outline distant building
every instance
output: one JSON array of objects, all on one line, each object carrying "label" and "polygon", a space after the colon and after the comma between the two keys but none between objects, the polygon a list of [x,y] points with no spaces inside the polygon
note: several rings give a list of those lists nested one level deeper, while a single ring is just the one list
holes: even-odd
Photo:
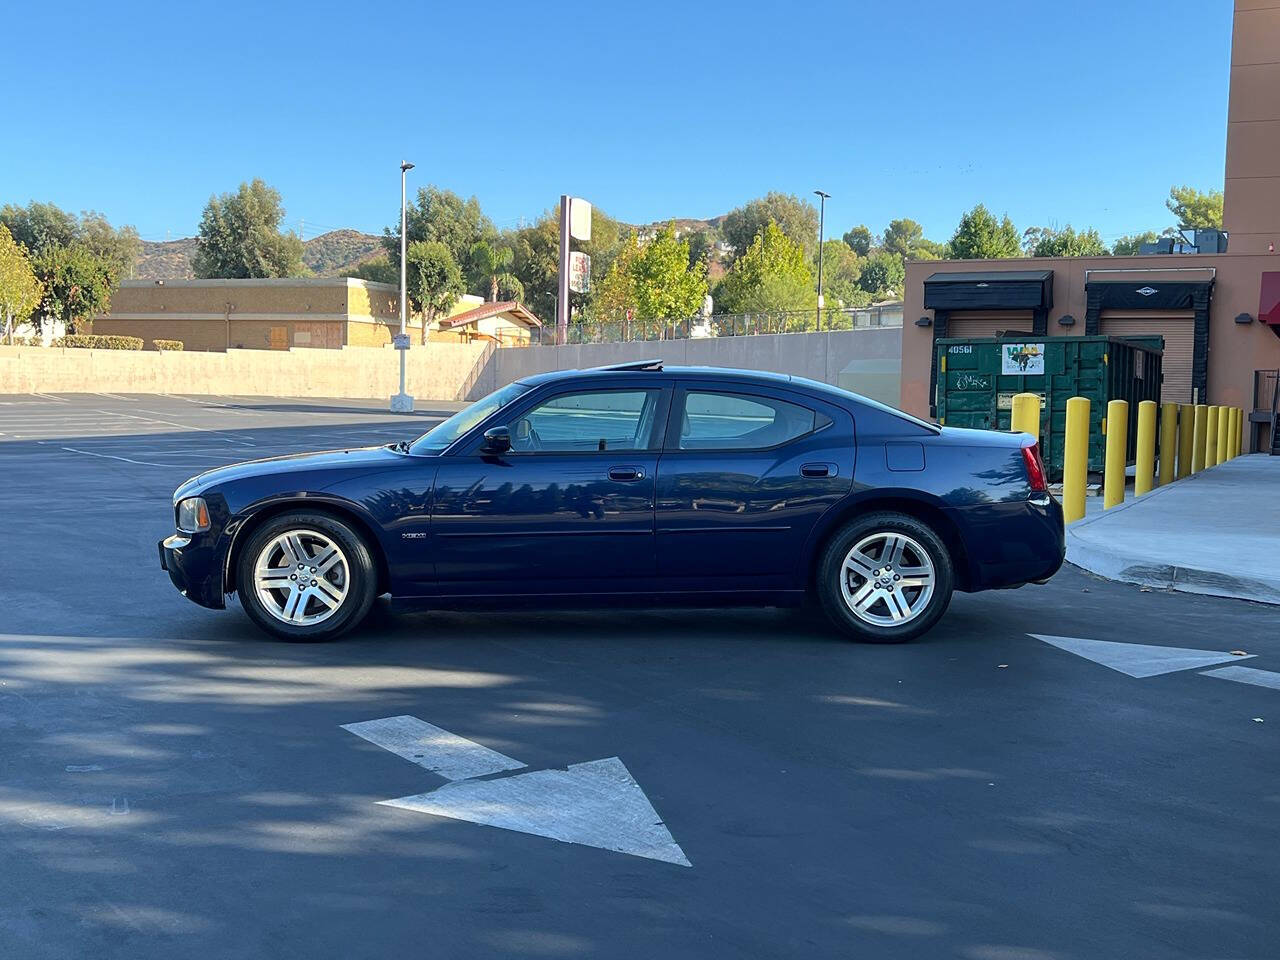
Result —
[{"label": "distant building", "polygon": [[[399,298],[396,286],[348,278],[285,278],[281,279],[125,280],[113,295],[109,312],[93,318],[92,333],[143,338],[145,349],[152,349],[152,339],[181,340],[185,350],[324,348],[389,345],[399,326]],[[420,340],[421,322],[412,319],[409,324],[414,343]]]},{"label": "distant building", "polygon": [[501,346],[526,346],[538,342],[542,324],[527,308],[516,301],[481,303],[477,305],[458,304],[465,309],[435,323],[428,332],[428,340],[454,342],[489,341]]}]

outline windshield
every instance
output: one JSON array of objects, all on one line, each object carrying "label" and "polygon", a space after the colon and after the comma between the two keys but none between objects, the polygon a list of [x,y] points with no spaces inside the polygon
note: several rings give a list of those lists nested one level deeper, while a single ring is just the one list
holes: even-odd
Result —
[{"label": "windshield", "polygon": [[520,396],[529,389],[528,385],[517,382],[508,385],[471,404],[438,425],[415,441],[410,448],[410,452],[418,455],[439,453],[492,414]]}]

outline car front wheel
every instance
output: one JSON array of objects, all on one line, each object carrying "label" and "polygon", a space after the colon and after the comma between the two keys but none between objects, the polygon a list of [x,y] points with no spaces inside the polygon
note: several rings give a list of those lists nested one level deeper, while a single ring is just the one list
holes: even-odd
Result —
[{"label": "car front wheel", "polygon": [[905,642],[924,633],[940,619],[950,602],[953,586],[953,569],[950,556],[940,537],[926,524],[912,516],[894,512],[878,512],[853,519],[834,535],[824,550],[817,573],[817,591],[826,614],[834,624],[853,639],[879,643]]},{"label": "car front wheel", "polygon": [[367,614],[375,595],[377,578],[373,560],[363,539],[344,523],[328,515],[301,511],[282,514],[256,529],[240,553],[237,571],[237,592],[245,612],[262,629],[286,640],[313,641],[331,639],[351,628]]}]

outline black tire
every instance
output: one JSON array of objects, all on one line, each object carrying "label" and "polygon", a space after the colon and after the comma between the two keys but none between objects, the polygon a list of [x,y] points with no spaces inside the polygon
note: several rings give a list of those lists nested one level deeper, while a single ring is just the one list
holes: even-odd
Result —
[{"label": "black tire", "polygon": [[[237,593],[244,610],[259,628],[279,638],[297,642],[315,642],[333,639],[356,626],[367,614],[377,593],[377,575],[375,562],[363,537],[342,521],[329,514],[300,510],[285,513],[271,519],[254,531],[239,553],[236,572]],[[308,531],[328,539],[340,549],[346,560],[339,585],[345,587],[345,594],[332,612],[325,614],[319,599],[301,600],[303,612],[310,609],[325,618],[313,623],[289,623],[270,611],[258,593],[254,567],[261,552],[277,538],[292,531]],[[269,598],[286,602],[287,591],[268,591]]]},{"label": "black tire", "polygon": [[[933,627],[945,612],[952,596],[954,579],[952,559],[944,543],[931,527],[914,517],[897,512],[883,511],[856,517],[833,534],[819,557],[815,586],[823,610],[834,625],[853,640],[877,643],[901,643],[917,637]],[[874,623],[854,612],[845,598],[842,581],[845,576],[845,559],[857,544],[881,534],[909,537],[904,556],[909,567],[927,566],[916,552],[923,551],[932,567],[932,591],[918,611],[912,610],[902,624],[890,625]],[[865,613],[865,618],[891,618],[889,594],[896,592],[913,609],[912,597],[919,601],[924,595],[924,588],[895,586],[893,566],[890,558],[881,597]],[[857,590],[870,580],[852,572],[849,576],[850,593],[857,597]],[[874,595],[880,582],[877,577],[871,589]],[[874,572],[881,573],[885,567],[875,567]]]}]

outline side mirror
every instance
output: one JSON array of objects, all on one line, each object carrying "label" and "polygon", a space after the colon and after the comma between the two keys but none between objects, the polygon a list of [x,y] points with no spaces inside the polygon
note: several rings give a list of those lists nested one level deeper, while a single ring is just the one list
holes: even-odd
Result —
[{"label": "side mirror", "polygon": [[511,448],[511,435],[508,426],[496,426],[485,431],[481,451],[488,454],[502,454],[508,452]]}]

